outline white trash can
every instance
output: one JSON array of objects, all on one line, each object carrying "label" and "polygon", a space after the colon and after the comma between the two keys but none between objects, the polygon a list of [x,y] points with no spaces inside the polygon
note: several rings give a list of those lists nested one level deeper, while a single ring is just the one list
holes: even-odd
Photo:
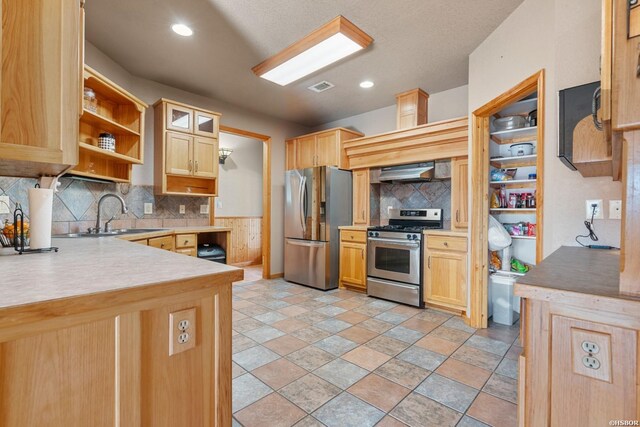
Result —
[{"label": "white trash can", "polygon": [[501,273],[495,273],[490,275],[489,282],[490,291],[492,303],[493,321],[500,324],[511,326],[519,319],[519,297],[513,296],[513,290],[517,277],[513,275]]}]

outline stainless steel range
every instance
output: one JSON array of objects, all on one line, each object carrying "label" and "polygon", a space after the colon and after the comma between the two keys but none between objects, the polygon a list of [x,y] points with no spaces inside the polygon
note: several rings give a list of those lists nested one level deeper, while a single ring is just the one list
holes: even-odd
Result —
[{"label": "stainless steel range", "polygon": [[367,291],[368,295],[423,308],[422,287],[423,241],[422,231],[426,229],[443,229],[442,209],[392,209],[388,226],[368,227],[368,236],[367,249],[368,253],[367,268]]}]

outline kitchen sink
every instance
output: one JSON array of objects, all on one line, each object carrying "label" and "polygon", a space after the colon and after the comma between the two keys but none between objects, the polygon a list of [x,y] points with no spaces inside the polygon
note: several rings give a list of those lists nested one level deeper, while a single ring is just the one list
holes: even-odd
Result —
[{"label": "kitchen sink", "polygon": [[98,237],[105,237],[125,235],[145,233],[163,231],[166,229],[158,228],[139,228],[137,229],[119,229],[113,230],[109,232],[91,233],[86,232],[82,233],[71,233],[65,234],[55,235],[52,237],[61,238],[65,238]]}]

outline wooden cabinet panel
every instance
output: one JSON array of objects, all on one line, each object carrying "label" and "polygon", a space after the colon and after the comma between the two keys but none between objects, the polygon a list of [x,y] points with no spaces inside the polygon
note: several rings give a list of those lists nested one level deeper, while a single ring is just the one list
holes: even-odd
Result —
[{"label": "wooden cabinet panel", "polygon": [[362,243],[366,243],[366,231],[346,230],[340,230],[340,237],[341,241],[347,242]]},{"label": "wooden cabinet panel", "polygon": [[171,236],[167,236],[152,238],[148,239],[148,246],[154,247],[170,251],[174,251],[174,235],[169,235]]},{"label": "wooden cabinet panel", "polygon": [[192,158],[192,153],[193,137],[186,135],[170,132],[172,133],[167,133],[166,150],[166,171],[168,174],[183,175],[191,175],[193,169]]},{"label": "wooden cabinet panel", "polygon": [[469,216],[468,207],[468,188],[469,184],[468,179],[468,158],[458,158],[452,159],[451,197],[452,229],[467,229]]},{"label": "wooden cabinet panel", "polygon": [[288,170],[297,169],[296,164],[296,146],[295,139],[285,140],[285,169]]},{"label": "wooden cabinet panel", "polygon": [[429,95],[425,92],[419,89],[415,89],[413,90],[396,95],[397,103],[397,129],[404,129],[418,126],[419,125],[426,124],[428,119],[428,101]]},{"label": "wooden cabinet panel", "polygon": [[353,289],[366,291],[366,244],[342,241],[340,244],[340,287]]},{"label": "wooden cabinet panel", "polygon": [[353,181],[353,225],[369,225],[369,200],[370,196],[369,175],[369,169],[361,169],[359,170],[354,170],[352,175]]},{"label": "wooden cabinet panel", "polygon": [[328,132],[317,135],[316,150],[316,166],[334,166],[339,164],[337,132]]},{"label": "wooden cabinet panel", "polygon": [[176,248],[189,248],[197,246],[197,238],[196,234],[177,234],[175,237],[175,244]]},{"label": "wooden cabinet panel", "polygon": [[295,150],[296,160],[296,169],[302,169],[314,167],[316,164],[316,135],[305,137],[301,137],[296,139],[296,146]]},{"label": "wooden cabinet panel", "polygon": [[193,133],[194,110],[189,108],[168,103],[166,107],[166,129],[189,133]]},{"label": "wooden cabinet panel", "polygon": [[195,110],[194,115],[193,133],[196,135],[213,138],[218,138],[219,134],[219,116],[201,111]]},{"label": "wooden cabinet panel", "polygon": [[[575,425],[588,426],[608,425],[610,420],[619,419],[637,419],[638,414],[636,381],[637,377],[637,331],[626,329],[554,315],[552,319],[551,344],[551,370],[548,375],[551,380],[550,425],[561,425],[570,419]],[[584,367],[582,358],[590,355],[582,349],[581,344],[586,341],[599,343],[599,351],[591,356],[600,363],[597,369]]]},{"label": "wooden cabinet panel", "polygon": [[462,252],[431,250],[427,250],[425,256],[425,284],[424,291],[425,302],[443,305],[449,307],[462,310],[466,310],[467,302],[467,254]]},{"label": "wooden cabinet panel", "polygon": [[211,138],[195,137],[193,140],[193,176],[214,178],[218,176],[218,140]]},{"label": "wooden cabinet panel", "polygon": [[2,60],[0,75],[0,175],[38,177],[42,175],[58,175],[78,163],[78,119],[81,109],[79,102],[82,96],[82,74],[79,64],[83,50],[80,36],[83,26],[80,1],[58,0],[31,0],[27,1],[2,1],[1,15],[3,23],[0,36]]},{"label": "wooden cabinet panel", "polygon": [[612,122],[614,130],[631,130],[640,128],[640,80],[637,75],[639,58],[638,46],[640,38],[636,37],[628,38],[630,13],[628,0],[613,0],[613,14],[612,81]]},{"label": "wooden cabinet panel", "polygon": [[431,249],[449,251],[454,251],[467,252],[467,237],[443,236],[433,234],[435,235],[428,235],[427,240],[427,249]]}]

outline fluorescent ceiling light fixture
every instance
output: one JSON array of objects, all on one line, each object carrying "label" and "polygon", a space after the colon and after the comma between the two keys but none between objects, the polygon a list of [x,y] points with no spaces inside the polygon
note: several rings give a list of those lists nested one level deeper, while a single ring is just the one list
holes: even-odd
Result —
[{"label": "fluorescent ceiling light fixture", "polygon": [[179,35],[187,37],[192,35],[193,33],[192,29],[187,26],[183,24],[175,24],[171,27],[173,31]]},{"label": "fluorescent ceiling light fixture", "polygon": [[373,39],[341,15],[334,19],[285,49],[252,68],[254,73],[263,78],[283,86],[293,82],[342,59],[369,46]]},{"label": "fluorescent ceiling light fixture", "polygon": [[364,89],[370,88],[374,86],[374,82],[366,80],[367,81],[363,81],[358,85],[362,88],[366,88]]}]

